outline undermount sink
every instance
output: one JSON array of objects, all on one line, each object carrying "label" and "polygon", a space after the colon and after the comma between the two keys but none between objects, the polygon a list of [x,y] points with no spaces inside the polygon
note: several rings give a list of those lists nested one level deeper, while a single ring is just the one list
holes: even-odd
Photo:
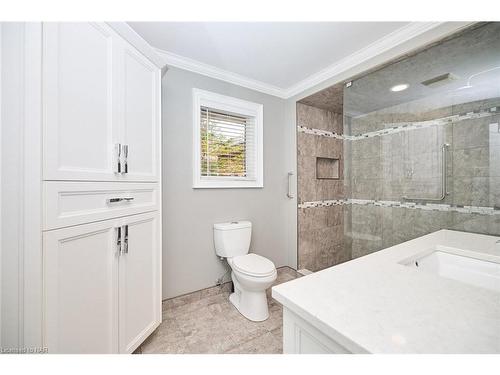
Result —
[{"label": "undermount sink", "polygon": [[402,262],[401,263],[407,266],[416,268],[424,272],[435,274],[441,277],[447,278],[462,282],[471,285],[495,291],[500,293],[500,264],[492,261],[484,260],[453,253],[438,246],[429,252],[416,256]]}]

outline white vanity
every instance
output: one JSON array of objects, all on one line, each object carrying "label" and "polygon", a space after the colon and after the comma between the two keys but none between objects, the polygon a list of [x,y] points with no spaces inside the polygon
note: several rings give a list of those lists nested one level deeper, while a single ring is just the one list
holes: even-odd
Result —
[{"label": "white vanity", "polygon": [[446,230],[441,230],[430,234],[274,287],[271,295],[284,305],[283,326],[284,353],[500,353],[500,245],[498,237]]}]

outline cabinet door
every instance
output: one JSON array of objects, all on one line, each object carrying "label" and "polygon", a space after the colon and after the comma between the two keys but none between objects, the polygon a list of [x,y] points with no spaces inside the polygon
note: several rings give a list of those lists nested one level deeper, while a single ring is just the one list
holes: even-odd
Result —
[{"label": "cabinet door", "polygon": [[157,212],[147,214],[135,215],[123,219],[123,224],[128,226],[128,250],[123,253],[119,261],[119,337],[121,353],[129,353],[136,349],[142,342],[161,323],[161,285],[160,269],[161,260],[159,216]]},{"label": "cabinet door", "polygon": [[160,83],[161,75],[160,70],[130,45],[123,43],[122,55],[120,60],[121,66],[117,69],[120,98],[119,99],[119,114],[122,126],[123,142],[128,147],[127,162],[128,173],[120,175],[121,179],[139,181],[159,181],[160,129]]},{"label": "cabinet door", "polygon": [[118,291],[118,258],[116,221],[109,220],[101,222],[46,232],[44,234],[43,252],[44,264],[44,288],[45,310],[44,314],[45,334],[44,344],[51,353],[118,353],[118,326],[117,321]]},{"label": "cabinet door", "polygon": [[116,81],[113,76],[114,48],[118,39],[105,24],[81,23],[43,23],[43,116],[44,164],[43,175],[45,180],[115,180],[114,169],[114,144],[119,142],[121,135],[117,133],[114,98]]}]

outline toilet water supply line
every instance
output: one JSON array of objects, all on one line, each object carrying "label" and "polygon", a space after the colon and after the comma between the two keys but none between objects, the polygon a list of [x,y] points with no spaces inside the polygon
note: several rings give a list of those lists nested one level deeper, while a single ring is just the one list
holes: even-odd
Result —
[{"label": "toilet water supply line", "polygon": [[[223,275],[216,280],[216,286],[221,286],[224,282],[224,280],[229,273],[231,272],[231,268],[229,266],[228,268]],[[220,260],[223,261],[224,261],[224,258],[221,257]]]}]

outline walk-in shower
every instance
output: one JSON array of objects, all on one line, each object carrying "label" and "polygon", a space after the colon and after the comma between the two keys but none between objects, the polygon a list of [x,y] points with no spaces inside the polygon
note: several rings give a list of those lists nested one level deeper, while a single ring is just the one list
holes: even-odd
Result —
[{"label": "walk-in shower", "polygon": [[331,87],[302,100],[297,104],[298,184],[298,267],[314,271],[400,243],[443,228],[489,234],[500,235],[500,23],[488,23],[476,26],[376,70]]}]

